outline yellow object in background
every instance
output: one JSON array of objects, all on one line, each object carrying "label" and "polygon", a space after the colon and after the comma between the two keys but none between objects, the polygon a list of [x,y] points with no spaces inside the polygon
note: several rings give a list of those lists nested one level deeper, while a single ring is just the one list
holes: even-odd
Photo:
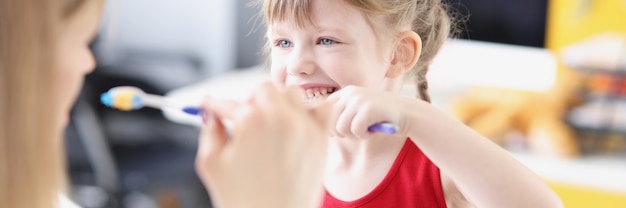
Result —
[{"label": "yellow object in background", "polygon": [[558,52],[564,47],[594,35],[611,31],[622,32],[626,33],[626,0],[549,0],[546,33],[546,48]]},{"label": "yellow object in background", "polygon": [[552,188],[560,196],[563,201],[566,208],[622,208],[626,207],[626,194],[613,191],[606,190],[600,189],[595,189],[569,184],[562,183],[548,182],[548,183]]},{"label": "yellow object in background", "polygon": [[[626,0],[549,0],[548,10],[545,47],[557,54],[565,47],[592,36],[608,32],[621,32],[626,34]],[[586,208],[591,207],[614,208],[622,208],[626,207],[626,193],[611,192],[607,190],[595,189],[568,184],[548,182],[551,186],[561,197],[565,204],[565,207],[572,208]],[[568,70],[561,65],[557,76],[567,76]]]}]

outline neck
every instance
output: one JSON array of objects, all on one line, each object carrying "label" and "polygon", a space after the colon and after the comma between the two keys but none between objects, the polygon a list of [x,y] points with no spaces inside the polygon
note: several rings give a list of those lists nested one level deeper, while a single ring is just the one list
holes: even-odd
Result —
[{"label": "neck", "polygon": [[377,158],[385,157],[388,154],[397,154],[397,151],[392,150],[399,150],[404,144],[407,138],[403,136],[391,136],[383,134],[377,134],[369,138],[364,139],[336,137],[331,138],[329,149],[328,164],[332,167],[338,168],[341,167],[351,169],[361,167],[366,168],[371,163],[376,163]]},{"label": "neck", "polygon": [[405,83],[405,79],[404,76],[399,76],[395,78],[385,78],[383,82],[383,89],[386,89],[387,91],[394,92],[400,92],[400,91]]},{"label": "neck", "polygon": [[395,78],[386,78],[383,82],[383,86],[387,91],[392,92],[399,93],[406,96],[415,97],[420,95],[417,92],[415,80],[414,81],[413,76],[406,75],[402,75],[402,76]]}]

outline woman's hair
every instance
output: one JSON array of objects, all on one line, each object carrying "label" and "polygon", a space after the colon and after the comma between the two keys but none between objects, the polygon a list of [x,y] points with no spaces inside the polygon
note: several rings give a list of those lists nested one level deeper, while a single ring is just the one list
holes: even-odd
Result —
[{"label": "woman's hair", "polygon": [[0,207],[12,207],[45,208],[54,207],[59,197],[66,187],[65,162],[62,136],[63,130],[58,122],[64,119],[57,117],[60,115],[55,96],[59,90],[58,83],[62,81],[54,54],[61,23],[82,5],[83,0],[0,0],[0,193]]},{"label": "woman's hair", "polygon": [[[451,18],[447,11],[447,6],[439,0],[346,0],[352,5],[363,11],[372,27],[379,33],[379,38],[394,36],[408,26],[419,35],[422,41],[422,48],[420,57],[416,65],[413,70],[417,83],[417,90],[421,99],[430,102],[430,98],[427,92],[428,86],[426,78],[426,74],[433,59],[443,44],[450,34],[452,22]],[[306,23],[310,23],[310,2],[315,0],[265,0],[263,6],[263,11],[266,18],[266,23],[270,25],[275,22],[290,19],[296,20],[296,25],[301,26]]]}]

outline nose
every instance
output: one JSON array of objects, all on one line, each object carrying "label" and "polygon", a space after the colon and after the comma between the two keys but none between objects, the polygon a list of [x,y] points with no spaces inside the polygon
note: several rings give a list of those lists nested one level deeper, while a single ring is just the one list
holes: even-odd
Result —
[{"label": "nose", "polygon": [[312,75],[316,70],[317,66],[315,62],[314,55],[311,51],[305,48],[298,48],[292,55],[290,59],[289,63],[287,67],[287,71],[288,75],[295,76],[305,76]]}]

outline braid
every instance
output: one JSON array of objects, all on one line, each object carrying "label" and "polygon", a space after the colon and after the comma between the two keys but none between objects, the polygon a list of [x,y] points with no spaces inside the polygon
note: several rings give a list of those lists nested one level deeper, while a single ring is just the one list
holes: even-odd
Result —
[{"label": "braid", "polygon": [[425,101],[430,103],[431,101],[430,96],[427,90],[428,90],[428,82],[426,78],[426,74],[428,71],[429,66],[424,66],[423,68],[419,69],[418,70],[416,79],[417,85],[417,90],[419,98]]},{"label": "braid", "polygon": [[429,66],[437,53],[449,35],[451,22],[450,17],[446,11],[445,6],[440,0],[425,0],[423,1],[417,1],[417,16],[413,22],[413,29],[422,39],[422,49],[420,57],[414,69],[416,73],[417,90],[419,98],[427,102],[431,101],[428,91],[428,83],[426,77],[429,67]]}]

